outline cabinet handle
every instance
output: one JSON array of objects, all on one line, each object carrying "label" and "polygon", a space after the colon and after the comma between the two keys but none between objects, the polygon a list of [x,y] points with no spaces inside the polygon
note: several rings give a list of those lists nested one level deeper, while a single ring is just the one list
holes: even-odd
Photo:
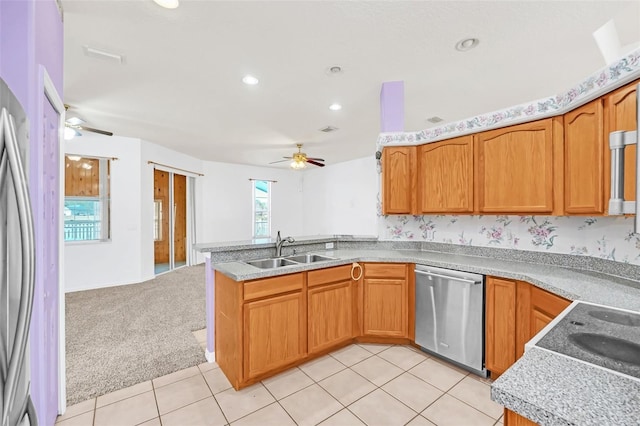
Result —
[{"label": "cabinet handle", "polygon": [[[357,281],[361,278],[363,274],[363,270],[362,266],[357,263],[352,263],[351,274],[351,276],[352,280]],[[357,269],[355,268],[359,268],[359,274],[356,278],[354,275],[354,271]]]}]

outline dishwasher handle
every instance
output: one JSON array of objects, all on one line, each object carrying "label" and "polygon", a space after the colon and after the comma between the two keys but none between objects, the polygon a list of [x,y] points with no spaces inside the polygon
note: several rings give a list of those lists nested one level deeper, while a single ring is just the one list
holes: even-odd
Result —
[{"label": "dishwasher handle", "polygon": [[422,270],[415,270],[415,273],[418,274],[440,278],[457,281],[463,282],[471,284],[479,284],[483,281],[479,280],[467,279],[453,276],[437,274],[437,273],[421,271]]}]

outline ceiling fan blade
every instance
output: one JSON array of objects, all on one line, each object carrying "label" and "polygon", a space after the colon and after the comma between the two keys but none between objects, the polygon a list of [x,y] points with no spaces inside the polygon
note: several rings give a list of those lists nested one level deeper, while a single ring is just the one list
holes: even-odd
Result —
[{"label": "ceiling fan blade", "polygon": [[268,163],[268,164],[272,164],[281,163],[286,161],[290,161],[286,159],[284,160],[280,160]]},{"label": "ceiling fan blade", "polygon": [[326,165],[315,161],[308,158],[307,157],[306,162],[312,164],[316,166],[323,167]]},{"label": "ceiling fan blade", "polygon": [[78,126],[76,127],[80,130],[85,130],[91,132],[100,134],[108,136],[113,136],[113,133],[111,132],[93,128],[84,126]]},{"label": "ceiling fan blade", "polygon": [[293,158],[293,157],[281,157],[288,160],[294,159]]},{"label": "ceiling fan blade", "polygon": [[320,158],[307,157],[308,160],[318,161],[322,162],[326,161],[324,159]]}]

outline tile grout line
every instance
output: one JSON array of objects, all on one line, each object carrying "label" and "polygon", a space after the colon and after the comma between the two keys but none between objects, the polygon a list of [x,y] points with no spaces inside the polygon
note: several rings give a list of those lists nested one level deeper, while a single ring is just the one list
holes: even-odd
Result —
[{"label": "tile grout line", "polygon": [[[200,373],[215,402],[223,416],[226,422],[226,425],[230,425],[231,422],[230,422],[219,403],[219,402],[215,396],[215,394],[211,388],[211,387],[208,382],[204,376],[204,372],[201,371],[199,367],[198,366],[198,370]],[[229,388],[227,388],[217,393],[221,393],[229,389]],[[215,370],[215,368],[213,369],[207,371],[211,371]],[[229,387],[233,390],[233,386]],[[226,375],[225,378],[226,380]]]}]

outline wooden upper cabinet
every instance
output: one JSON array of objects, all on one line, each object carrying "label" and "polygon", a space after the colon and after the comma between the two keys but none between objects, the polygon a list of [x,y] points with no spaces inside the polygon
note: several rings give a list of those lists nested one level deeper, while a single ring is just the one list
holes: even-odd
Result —
[{"label": "wooden upper cabinet", "polygon": [[[604,169],[605,183],[604,181],[605,206],[608,210],[608,201],[610,197],[610,164],[609,133],[616,131],[629,131],[637,129],[637,106],[636,102],[637,98],[636,88],[640,80],[634,82],[611,93],[604,98],[605,104],[605,148]],[[624,200],[636,200],[636,145],[632,145],[625,148],[624,171]]]},{"label": "wooden upper cabinet", "polygon": [[384,215],[393,214],[411,214],[415,211],[416,197],[416,155],[417,147],[414,146],[406,147],[387,147],[383,148],[382,165],[382,210]]},{"label": "wooden upper cabinet", "polygon": [[512,213],[557,214],[561,211],[562,175],[562,136],[561,119],[552,118],[480,133],[475,135],[475,195],[476,211],[480,213]]},{"label": "wooden upper cabinet", "polygon": [[564,209],[567,214],[604,214],[604,151],[605,147],[604,138],[604,112],[602,99],[596,100],[564,115],[564,129],[565,167],[564,192],[565,198]]},{"label": "wooden upper cabinet", "polygon": [[473,213],[473,136],[469,135],[444,141],[422,145],[418,149],[418,214],[443,213],[453,212],[458,213]]}]

